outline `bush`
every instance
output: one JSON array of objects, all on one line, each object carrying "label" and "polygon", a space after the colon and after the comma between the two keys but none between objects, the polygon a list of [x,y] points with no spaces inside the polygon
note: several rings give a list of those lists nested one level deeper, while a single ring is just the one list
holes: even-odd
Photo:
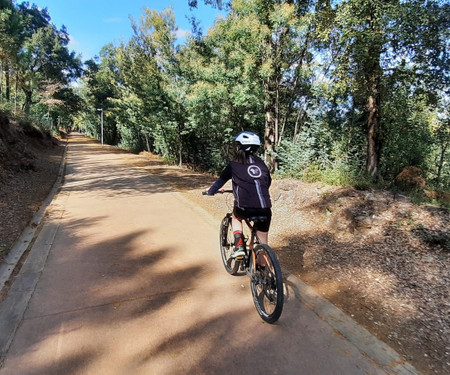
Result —
[{"label": "bush", "polygon": [[279,173],[280,177],[285,177],[301,179],[307,182],[323,182],[327,184],[334,185],[353,186],[359,189],[366,189],[373,185],[370,178],[363,172],[360,158],[353,156],[349,156],[348,145],[338,141],[332,141],[321,129],[319,138],[315,136],[319,134],[312,127],[308,131],[300,136],[297,142],[291,142],[287,141],[283,142],[279,150],[278,155],[281,165]]}]

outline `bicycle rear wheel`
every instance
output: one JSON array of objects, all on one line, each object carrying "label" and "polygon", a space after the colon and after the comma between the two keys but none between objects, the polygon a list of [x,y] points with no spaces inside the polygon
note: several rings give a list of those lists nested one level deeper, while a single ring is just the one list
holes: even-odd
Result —
[{"label": "bicycle rear wheel", "polygon": [[228,273],[232,275],[236,274],[239,268],[240,261],[235,259],[231,257],[234,249],[234,238],[232,226],[231,221],[231,214],[227,214],[223,219],[220,226],[220,247],[221,257],[225,268]]},{"label": "bicycle rear wheel", "polygon": [[268,245],[260,244],[254,248],[256,264],[252,266],[251,287],[254,303],[258,313],[265,322],[272,323],[277,321],[281,315],[284,301],[283,284],[281,269],[275,253]]}]

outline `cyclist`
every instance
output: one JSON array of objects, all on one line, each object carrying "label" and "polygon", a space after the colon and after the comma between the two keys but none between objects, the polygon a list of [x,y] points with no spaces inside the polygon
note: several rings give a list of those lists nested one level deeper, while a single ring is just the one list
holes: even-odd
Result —
[{"label": "cyclist", "polygon": [[268,233],[272,216],[269,189],[271,182],[270,172],[264,162],[253,154],[257,151],[261,144],[259,137],[255,134],[249,131],[245,131],[238,134],[235,138],[235,151],[232,159],[215,182],[206,193],[213,196],[228,180],[232,179],[232,185],[234,197],[234,206],[232,220],[232,224],[235,243],[235,247],[232,257],[239,258],[245,255],[245,242],[243,236],[243,231],[242,220],[254,216],[263,216],[267,217],[267,221],[259,221],[255,223],[257,234],[261,242],[267,244],[268,240]]}]

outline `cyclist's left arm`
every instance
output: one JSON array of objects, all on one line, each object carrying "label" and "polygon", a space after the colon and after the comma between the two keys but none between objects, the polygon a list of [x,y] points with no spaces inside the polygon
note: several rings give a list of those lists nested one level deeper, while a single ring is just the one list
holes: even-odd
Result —
[{"label": "cyclist's left arm", "polygon": [[210,188],[207,192],[208,195],[213,195],[217,193],[219,189],[223,187],[228,180],[232,178],[232,173],[231,166],[229,163],[220,176]]}]

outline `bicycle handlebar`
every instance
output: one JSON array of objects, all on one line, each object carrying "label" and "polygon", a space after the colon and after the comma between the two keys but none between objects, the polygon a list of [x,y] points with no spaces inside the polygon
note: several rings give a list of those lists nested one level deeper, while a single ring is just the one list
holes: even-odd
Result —
[{"label": "bicycle handlebar", "polygon": [[[227,190],[224,189],[217,191],[215,194],[221,193],[219,194],[229,193],[233,193],[233,190]],[[202,194],[203,195],[209,195],[207,191],[203,191]]]}]

